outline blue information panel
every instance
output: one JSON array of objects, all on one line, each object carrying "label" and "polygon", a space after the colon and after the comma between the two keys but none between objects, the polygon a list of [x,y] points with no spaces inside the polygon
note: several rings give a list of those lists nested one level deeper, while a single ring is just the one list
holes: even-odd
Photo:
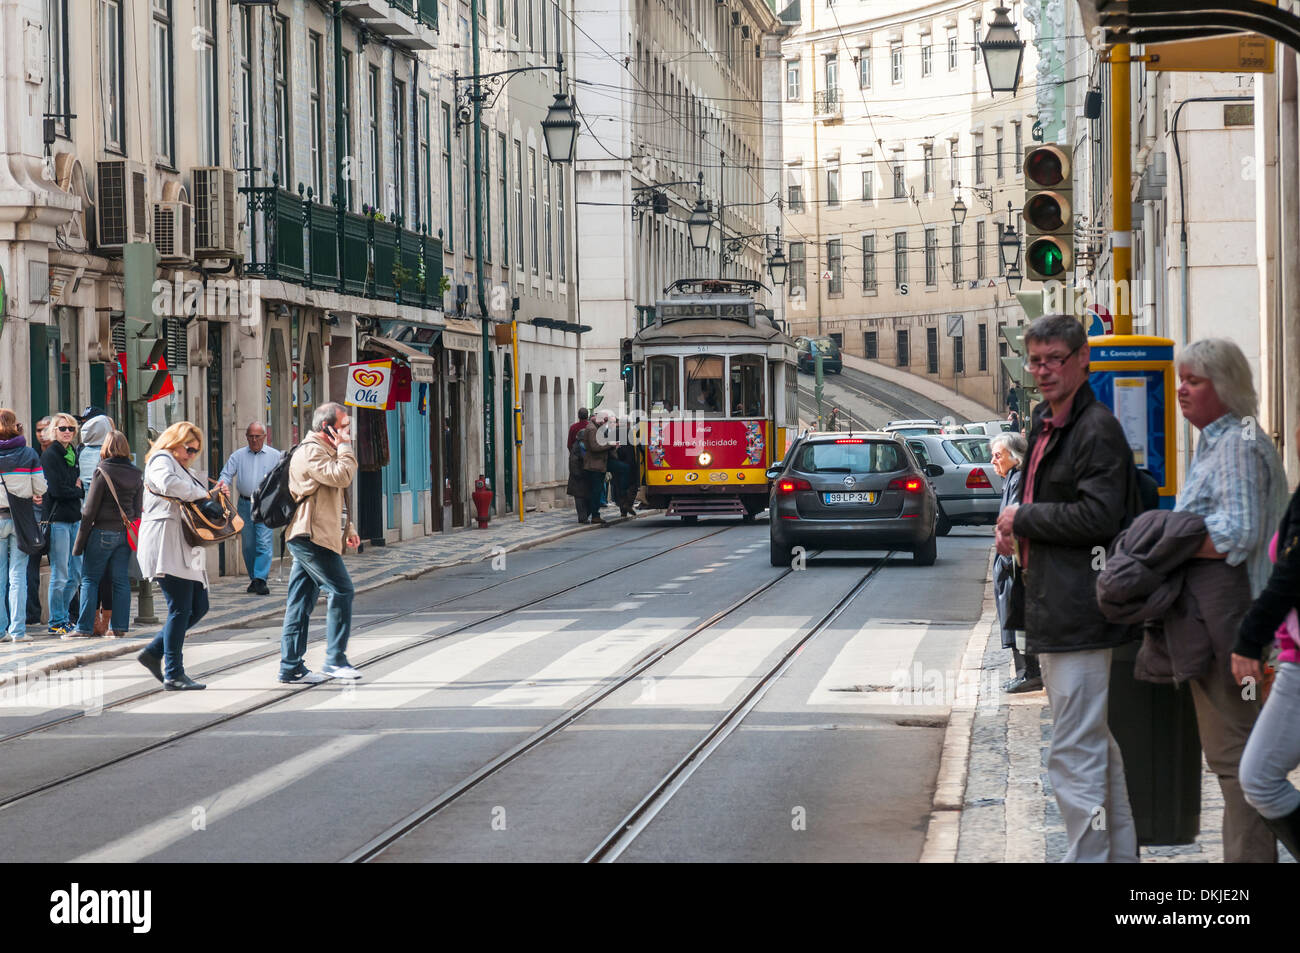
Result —
[{"label": "blue information panel", "polygon": [[1173,342],[1165,338],[1131,335],[1105,335],[1090,339],[1090,384],[1098,399],[1112,410],[1122,427],[1133,451],[1135,464],[1152,475],[1159,487],[1161,507],[1173,508],[1177,488]]}]

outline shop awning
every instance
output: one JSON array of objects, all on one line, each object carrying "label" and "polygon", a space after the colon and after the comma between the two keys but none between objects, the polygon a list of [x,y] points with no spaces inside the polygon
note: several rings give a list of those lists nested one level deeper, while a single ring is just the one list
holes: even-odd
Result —
[{"label": "shop awning", "polygon": [[362,338],[360,349],[378,351],[406,362],[412,370],[412,381],[416,383],[431,383],[434,379],[435,362],[432,356],[393,339],[376,335],[368,335]]},{"label": "shop awning", "polygon": [[482,349],[482,330],[479,322],[460,318],[447,318],[442,332],[441,339],[445,348],[464,351],[477,352]]}]

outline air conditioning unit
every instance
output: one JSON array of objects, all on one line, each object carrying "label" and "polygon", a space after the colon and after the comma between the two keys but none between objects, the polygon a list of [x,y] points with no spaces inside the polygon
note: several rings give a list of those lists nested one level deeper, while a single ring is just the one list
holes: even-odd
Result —
[{"label": "air conditioning unit", "polygon": [[219,167],[197,167],[192,170],[194,205],[194,254],[197,259],[240,257],[236,227],[236,174],[233,170]]},{"label": "air conditioning unit", "polygon": [[186,202],[176,201],[153,202],[154,222],[154,242],[157,247],[160,263],[187,263],[194,260],[193,206]]},{"label": "air conditioning unit", "polygon": [[147,173],[144,164],[126,159],[98,161],[96,180],[97,193],[96,214],[97,247],[100,251],[119,252],[126,243],[149,241],[149,210]]}]

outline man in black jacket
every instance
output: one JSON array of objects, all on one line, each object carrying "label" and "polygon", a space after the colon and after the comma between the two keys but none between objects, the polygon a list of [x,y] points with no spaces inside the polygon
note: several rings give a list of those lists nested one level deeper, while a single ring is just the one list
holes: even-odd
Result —
[{"label": "man in black jacket", "polygon": [[1141,508],[1131,450],[1119,422],[1095,397],[1088,382],[1089,348],[1081,323],[1069,315],[1046,315],[1026,329],[1027,367],[1045,398],[1033,411],[1022,503],[1002,509],[996,527],[998,550],[1007,554],[1019,545],[1025,588],[1025,625],[1028,650],[1038,655],[1054,723],[1048,771],[1071,842],[1065,861],[1137,862],[1137,844],[1120,751],[1106,724],[1111,650],[1131,637],[1127,626],[1107,622],[1097,605],[1095,585],[1109,543]]}]

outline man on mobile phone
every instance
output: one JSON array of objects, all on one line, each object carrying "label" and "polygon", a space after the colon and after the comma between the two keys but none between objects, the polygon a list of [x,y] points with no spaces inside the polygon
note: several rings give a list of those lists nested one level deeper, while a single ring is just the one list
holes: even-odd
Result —
[{"label": "man on mobile phone", "polygon": [[[346,492],[358,469],[350,432],[351,418],[344,406],[331,402],[319,406],[313,414],[311,430],[293,455],[289,467],[289,488],[299,505],[284,535],[294,561],[288,585],[286,610],[282,633],[282,653],[279,681],[288,684],[314,684],[333,678],[358,680],[362,675],[347,662],[346,649],[350,634],[354,588],[342,557],[344,546],[355,549],[361,541],[346,512]],[[319,674],[308,670],[304,662],[311,614],[321,589],[327,592],[326,661]]]}]

